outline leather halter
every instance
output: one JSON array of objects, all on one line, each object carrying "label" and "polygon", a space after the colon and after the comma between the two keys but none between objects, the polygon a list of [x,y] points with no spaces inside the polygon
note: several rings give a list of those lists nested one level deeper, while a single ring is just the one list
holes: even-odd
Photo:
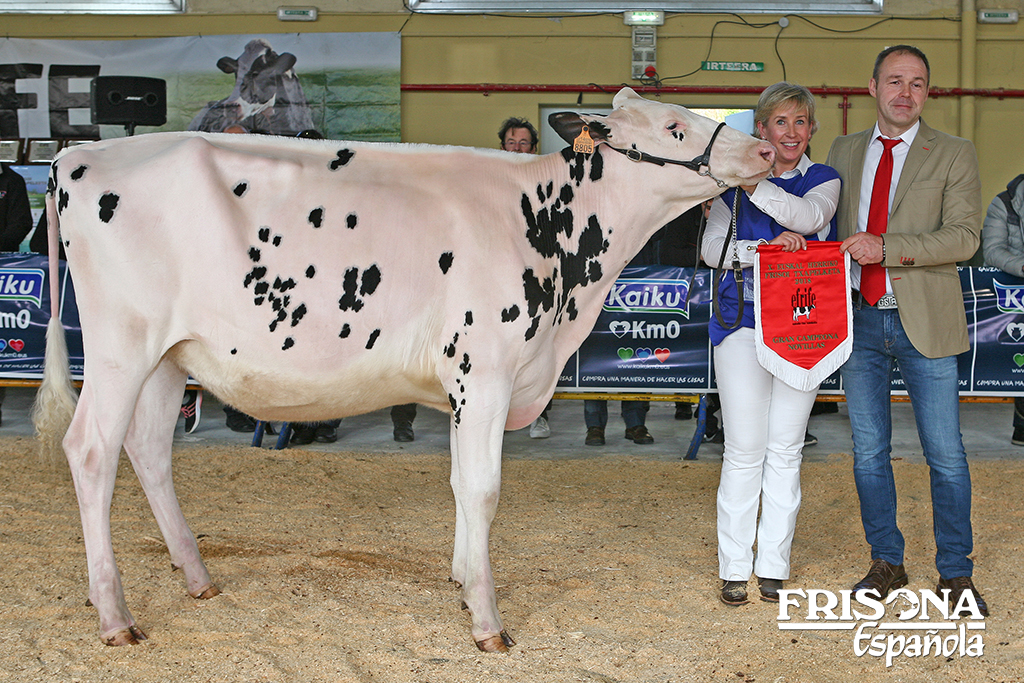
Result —
[{"label": "leather halter", "polygon": [[709,177],[716,182],[719,188],[727,188],[728,184],[713,175],[710,171],[710,158],[713,145],[719,133],[726,124],[722,121],[716,129],[709,142],[703,154],[689,161],[683,161],[654,156],[635,149],[621,149],[605,143],[609,148],[622,154],[631,160],[637,162],[647,162],[662,166],[669,164],[679,165],[696,172],[699,176]]}]

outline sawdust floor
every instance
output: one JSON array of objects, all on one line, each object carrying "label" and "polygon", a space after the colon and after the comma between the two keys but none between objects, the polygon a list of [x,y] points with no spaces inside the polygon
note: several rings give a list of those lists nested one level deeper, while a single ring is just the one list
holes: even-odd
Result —
[{"label": "sawdust floor", "polygon": [[[0,681],[251,682],[515,682],[822,681],[1024,681],[1022,464],[1012,460],[973,462],[976,581],[990,603],[982,657],[897,657],[889,669],[879,657],[855,655],[850,631],[781,631],[775,605],[758,602],[730,609],[718,602],[714,499],[720,464],[712,462],[668,462],[616,456],[578,460],[513,460],[504,462],[502,501],[492,531],[492,557],[502,615],[517,645],[508,656],[477,653],[455,586],[448,581],[454,514],[446,455],[362,454],[220,447],[175,448],[176,485],[183,506],[221,595],[210,601],[191,600],[171,565],[151,513],[126,458],[122,459],[112,513],[113,536],[129,605],[150,640],[139,646],[112,649],[99,643],[95,610],[86,606],[87,576],[77,505],[66,466],[50,467],[37,460],[30,438],[0,437]],[[848,455],[838,454],[803,466],[803,504],[793,550],[793,576],[787,587],[839,590],[859,579],[868,564]],[[936,581],[926,466],[895,462],[912,589],[933,588]]]}]

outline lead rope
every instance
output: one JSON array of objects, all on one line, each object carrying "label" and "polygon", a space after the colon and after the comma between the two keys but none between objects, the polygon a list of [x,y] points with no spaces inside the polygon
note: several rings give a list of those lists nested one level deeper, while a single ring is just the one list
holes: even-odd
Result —
[{"label": "lead rope", "polygon": [[[736,187],[730,223],[721,254],[712,285],[712,306],[716,320],[723,327],[728,330],[737,329],[741,324],[744,311],[744,297],[743,293],[744,277],[738,254],[738,246],[736,238],[741,188]],[[720,285],[725,275],[724,266],[726,251],[730,246],[732,250],[732,270],[737,289],[738,299],[738,307],[736,319],[732,324],[726,324],[720,310],[719,295]]]}]

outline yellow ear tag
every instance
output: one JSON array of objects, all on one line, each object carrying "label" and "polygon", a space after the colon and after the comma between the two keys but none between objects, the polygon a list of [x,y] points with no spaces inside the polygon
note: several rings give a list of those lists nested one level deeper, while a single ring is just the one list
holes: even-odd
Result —
[{"label": "yellow ear tag", "polygon": [[591,154],[594,150],[594,143],[589,134],[589,126],[583,126],[579,136],[573,141],[573,152],[578,153]]}]

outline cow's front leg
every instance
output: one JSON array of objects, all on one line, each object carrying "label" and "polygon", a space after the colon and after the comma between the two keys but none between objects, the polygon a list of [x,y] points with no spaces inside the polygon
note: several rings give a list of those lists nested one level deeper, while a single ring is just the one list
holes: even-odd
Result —
[{"label": "cow's front leg", "polygon": [[483,651],[504,652],[515,643],[505,631],[497,608],[494,582],[489,559],[489,531],[496,512],[500,492],[502,436],[508,407],[507,395],[502,401],[480,401],[481,409],[473,410],[463,405],[452,417],[452,486],[456,501],[456,527],[451,578],[461,585],[463,603],[472,615],[472,634],[478,648]]}]

